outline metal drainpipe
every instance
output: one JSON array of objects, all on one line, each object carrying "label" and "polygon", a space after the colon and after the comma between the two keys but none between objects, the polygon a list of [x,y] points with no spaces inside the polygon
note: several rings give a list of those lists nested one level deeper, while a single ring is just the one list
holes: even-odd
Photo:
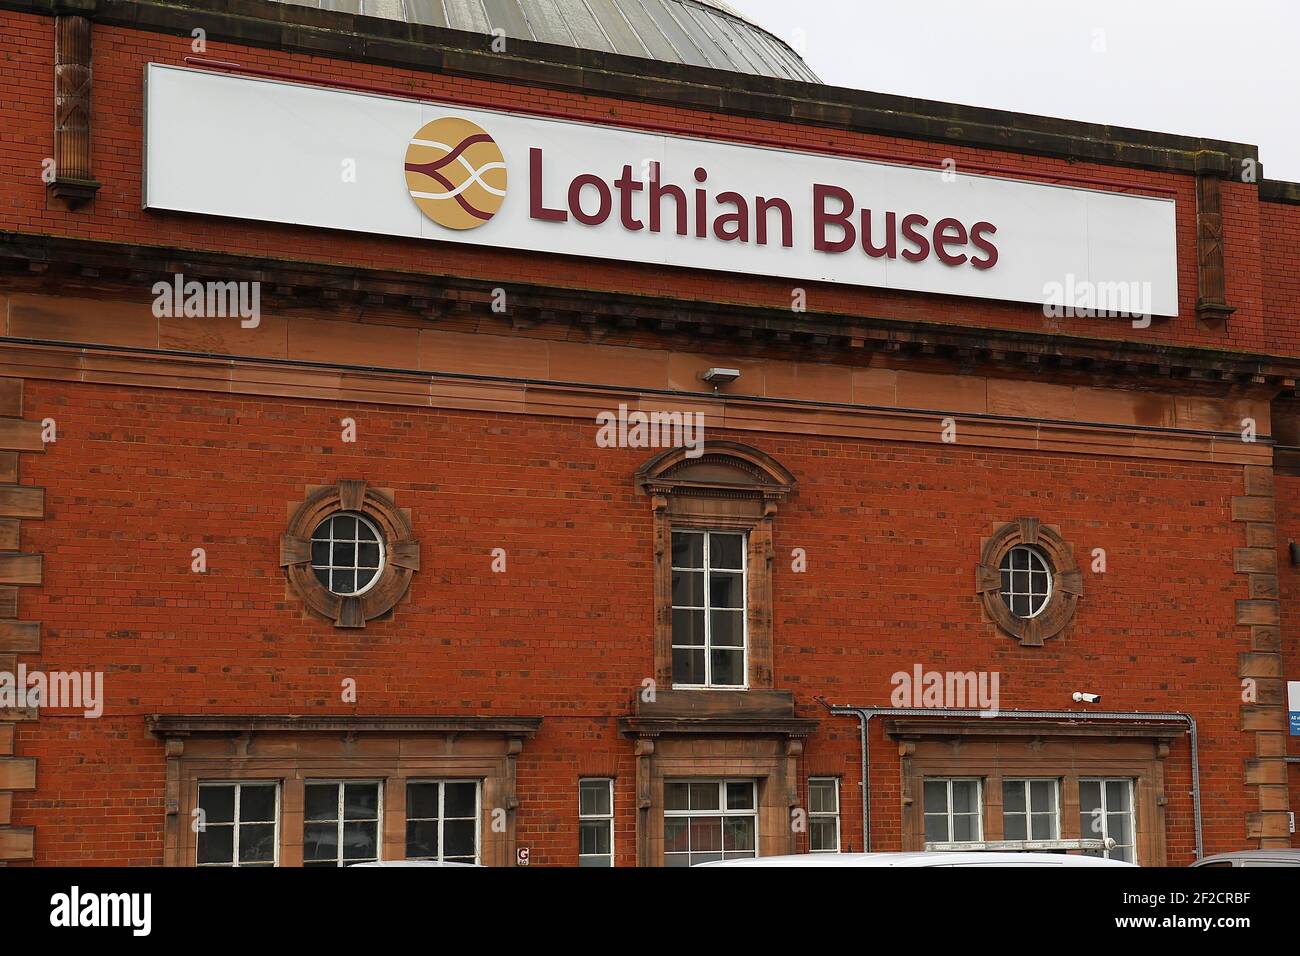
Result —
[{"label": "metal drainpipe", "polygon": [[[1201,800],[1199,777],[1198,739],[1195,720],[1188,714],[1180,712],[1093,712],[1017,710],[998,711],[995,718],[989,718],[989,711],[977,709],[933,708],[858,707],[828,704],[822,701],[832,715],[855,716],[859,719],[861,739],[863,822],[864,850],[871,851],[870,822],[870,785],[868,725],[872,718],[880,715],[958,717],[978,717],[986,719],[1047,719],[1080,721],[1135,720],[1174,720],[1186,723],[1189,729],[1190,741],[1196,853],[1198,860],[1203,856]],[[1291,761],[1300,762],[1300,758],[1287,758]]]}]

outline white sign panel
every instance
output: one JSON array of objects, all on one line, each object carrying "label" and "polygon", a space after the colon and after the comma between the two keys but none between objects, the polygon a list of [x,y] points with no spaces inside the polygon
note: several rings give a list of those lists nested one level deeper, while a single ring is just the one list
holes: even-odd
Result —
[{"label": "white sign panel", "polygon": [[1294,736],[1300,736],[1300,681],[1288,681],[1288,705],[1290,734]]},{"label": "white sign panel", "polygon": [[145,207],[150,208],[670,266],[1155,315],[1177,315],[1175,204],[1172,199],[1078,188],[668,135],[150,64],[147,75]]}]

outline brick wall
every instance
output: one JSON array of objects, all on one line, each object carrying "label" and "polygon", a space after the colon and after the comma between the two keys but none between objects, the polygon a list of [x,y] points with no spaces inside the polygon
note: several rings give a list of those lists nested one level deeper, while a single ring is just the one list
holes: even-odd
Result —
[{"label": "brick wall", "polygon": [[[631,480],[644,451],[596,448],[594,425],[579,421],[218,396],[188,392],[28,381],[27,416],[56,418],[60,440],[27,466],[22,481],[47,487],[47,519],[24,530],[26,548],[45,553],[45,584],[22,595],[21,617],[44,623],[42,652],[31,668],[104,670],[108,705],[100,721],[46,712],[38,723],[18,725],[17,752],[40,756],[38,788],[15,796],[14,824],[36,826],[40,863],[158,863],[162,853],[163,749],[143,728],[146,713],[537,714],[546,720],[519,760],[519,844],[532,846],[535,864],[576,860],[576,780],[583,774],[618,776],[619,863],[633,861],[633,756],[614,726],[652,666],[651,509]],[[844,841],[861,848],[857,729],[854,720],[827,717],[812,697],[863,705],[889,703],[890,675],[919,663],[936,670],[999,670],[1002,708],[1063,708],[1075,689],[1101,689],[1107,710],[1190,710],[1201,724],[1206,850],[1243,846],[1245,813],[1256,809],[1240,778],[1251,740],[1239,732],[1233,603],[1247,594],[1230,558],[1243,533],[1229,521],[1230,498],[1241,491],[1240,467],[883,444],[775,433],[765,438],[712,434],[753,442],[792,469],[801,484],[776,519],[775,685],[795,691],[800,716],[822,717],[822,730],[808,742],[803,772],[843,774]],[[288,505],[308,486],[346,477],[394,489],[421,539],[422,568],[394,617],[353,633],[305,616],[287,594],[277,557]],[[1085,570],[1083,602],[1073,631],[1041,648],[1024,648],[983,624],[972,585],[982,535],[1023,513],[1060,525]],[[873,830],[877,850],[898,846],[898,762],[873,727]],[[1187,862],[1193,846],[1186,743],[1178,743],[1168,761],[1170,862]],[[358,682],[357,708],[339,703],[342,679]],[[792,574],[788,555],[797,546],[808,553],[808,572]],[[356,418],[358,443],[341,443],[338,420]],[[508,551],[508,573],[490,572],[491,548]],[[208,574],[189,571],[194,547],[207,549]],[[1106,549],[1107,573],[1089,572],[1092,548]]]}]

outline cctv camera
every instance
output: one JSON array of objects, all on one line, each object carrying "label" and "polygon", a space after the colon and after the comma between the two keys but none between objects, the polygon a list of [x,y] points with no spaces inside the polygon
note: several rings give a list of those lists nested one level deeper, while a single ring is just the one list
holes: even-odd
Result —
[{"label": "cctv camera", "polygon": [[1081,692],[1077,691],[1073,693],[1072,698],[1075,702],[1082,702],[1092,704],[1100,703],[1101,695]]},{"label": "cctv camera", "polygon": [[715,367],[709,369],[700,375],[701,379],[717,386],[723,384],[727,384],[736,381],[741,375],[740,369],[731,368],[721,368]]}]

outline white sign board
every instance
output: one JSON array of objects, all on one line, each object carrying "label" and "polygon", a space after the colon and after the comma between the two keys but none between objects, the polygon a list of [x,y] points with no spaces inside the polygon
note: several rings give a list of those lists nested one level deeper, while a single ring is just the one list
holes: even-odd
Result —
[{"label": "white sign board", "polygon": [[676,136],[151,64],[147,71],[145,204],[147,208],[661,265],[1043,304],[1102,307],[1133,291],[1131,313],[1177,315],[1175,202],[1168,198],[1079,188],[918,167]]}]

